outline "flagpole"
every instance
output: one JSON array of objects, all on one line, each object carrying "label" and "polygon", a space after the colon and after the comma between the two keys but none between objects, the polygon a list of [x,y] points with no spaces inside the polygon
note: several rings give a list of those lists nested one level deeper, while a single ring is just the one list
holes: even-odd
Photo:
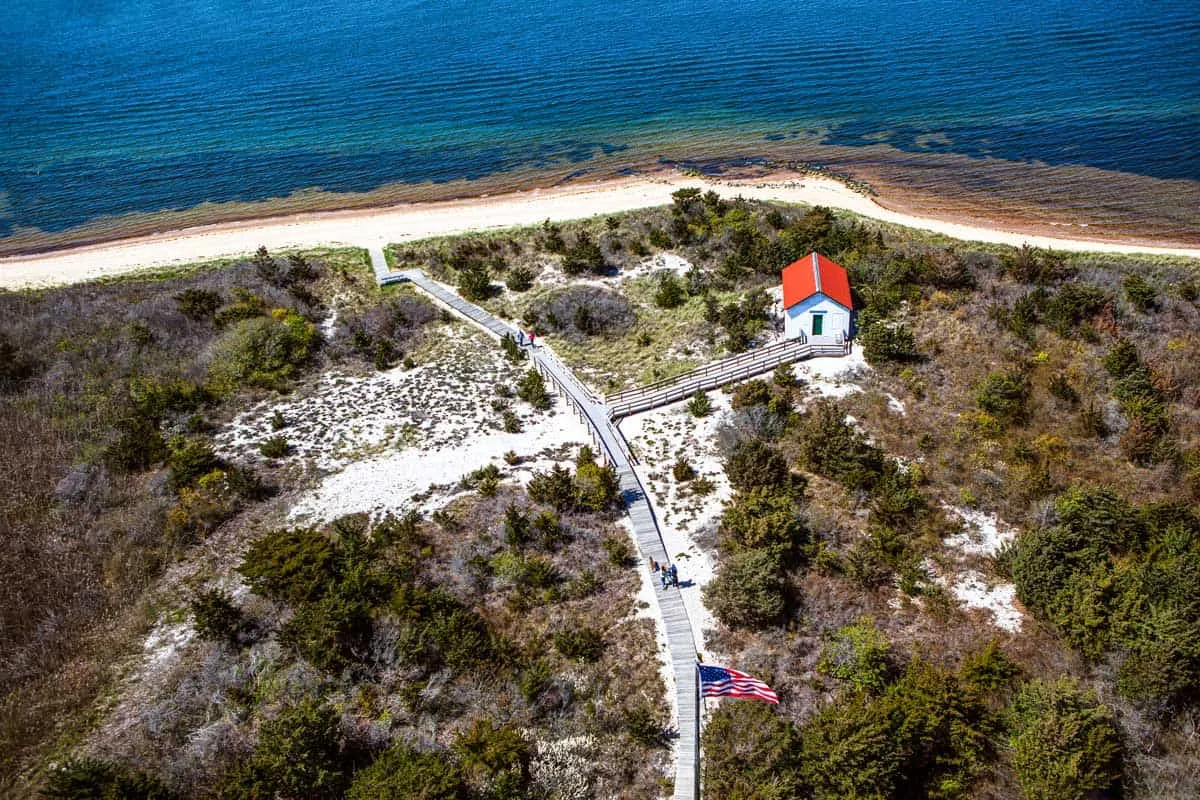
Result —
[{"label": "flagpole", "polygon": [[701,731],[701,718],[703,714],[703,702],[700,684],[700,663],[697,659],[695,666],[696,720],[696,745],[694,770],[695,780],[694,795],[697,800],[701,799],[701,752],[702,748]]}]

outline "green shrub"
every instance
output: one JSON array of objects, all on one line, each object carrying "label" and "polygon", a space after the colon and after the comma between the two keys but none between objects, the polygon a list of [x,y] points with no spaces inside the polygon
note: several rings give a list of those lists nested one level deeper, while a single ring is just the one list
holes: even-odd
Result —
[{"label": "green shrub", "polygon": [[1120,339],[1108,352],[1103,359],[1103,363],[1107,371],[1116,378],[1123,378],[1129,375],[1141,366],[1141,360],[1135,345],[1127,339]]},{"label": "green shrub", "polygon": [[697,472],[686,457],[681,456],[676,461],[672,467],[672,476],[678,482],[686,482],[692,480],[697,476]]},{"label": "green shrub", "polygon": [[119,423],[117,437],[104,449],[103,460],[106,466],[117,472],[139,472],[147,470],[156,463],[166,458],[169,452],[160,431],[157,422],[144,416],[135,414],[126,418]]},{"label": "green shrub", "polygon": [[1157,293],[1154,287],[1140,274],[1135,273],[1126,276],[1123,282],[1123,287],[1127,298],[1132,306],[1141,313],[1147,313],[1155,307],[1157,299]]},{"label": "green shrub", "polygon": [[785,389],[790,389],[796,387],[799,383],[794,370],[794,364],[779,364],[772,373],[772,383],[776,386]]},{"label": "green shrub", "polygon": [[670,235],[662,229],[657,227],[652,227],[649,232],[648,237],[649,244],[653,247],[661,250],[670,248],[674,245]]},{"label": "green shrub", "polygon": [[548,409],[551,405],[551,399],[546,389],[544,380],[539,372],[535,369],[529,369],[519,383],[517,389],[517,396],[537,409],[542,410]]},{"label": "green shrub", "polygon": [[176,436],[169,444],[169,455],[167,459],[167,465],[170,470],[168,486],[171,491],[177,492],[184,488],[192,485],[202,477],[222,467],[222,461],[215,453],[210,441],[202,437],[190,437]]},{"label": "green shrub", "polygon": [[477,262],[472,262],[458,270],[457,282],[456,287],[460,295],[465,299],[471,302],[478,302],[488,299],[493,293],[490,272],[484,264]]},{"label": "green shrub", "polygon": [[512,336],[506,335],[500,338],[501,347],[507,360],[511,363],[517,364],[526,359],[526,354]]},{"label": "green shrub", "polygon": [[1022,423],[1027,415],[1027,403],[1030,392],[1029,380],[1025,375],[1015,372],[991,373],[976,390],[976,402],[980,408],[1005,425]]},{"label": "green shrub", "polygon": [[913,333],[905,325],[877,322],[863,330],[860,338],[863,350],[863,355],[867,362],[875,366],[891,363],[905,363],[919,360],[921,356],[917,348]]},{"label": "green shrub", "polygon": [[593,628],[585,627],[570,629],[554,632],[553,639],[555,648],[566,658],[586,663],[592,663],[598,661],[603,655],[606,648],[606,644],[601,633]]},{"label": "green shrub", "polygon": [[882,475],[884,465],[883,452],[871,445],[845,419],[845,412],[833,401],[822,399],[813,403],[802,419],[799,432],[801,463],[806,469],[837,481],[855,489],[871,489]]},{"label": "green shrub", "polygon": [[259,449],[261,454],[268,459],[281,458],[289,454],[291,450],[291,446],[286,436],[282,435],[275,435],[264,440],[260,445]]},{"label": "green shrub", "polygon": [[566,243],[562,236],[561,226],[553,223],[547,218],[542,225],[542,231],[540,239],[540,246],[548,252],[559,254],[566,252]]},{"label": "green shrub", "polygon": [[199,592],[190,603],[190,610],[193,617],[196,631],[201,638],[215,641],[236,642],[244,620],[241,610],[234,604],[233,599],[228,593],[218,589]]},{"label": "green shrub", "polygon": [[209,372],[210,383],[215,391],[221,394],[228,394],[244,387],[254,386],[269,389],[284,390],[296,375],[300,367],[308,361],[319,340],[316,327],[302,316],[290,310],[278,309],[268,317],[257,317],[240,321],[224,333],[212,346],[213,356]]},{"label": "green shrub", "polygon": [[315,529],[282,529],[269,532],[251,545],[239,569],[253,591],[261,596],[293,604],[316,600],[323,596],[335,575],[335,547],[328,537]]},{"label": "green shrub", "polygon": [[604,274],[610,269],[600,247],[586,231],[581,231],[577,236],[575,242],[566,249],[562,265],[563,271],[568,275],[577,276],[585,273]]},{"label": "green shrub", "polygon": [[224,328],[234,323],[267,315],[267,308],[265,300],[248,289],[241,287],[235,287],[232,291],[234,301],[219,310],[214,317],[214,323],[217,327]]},{"label": "green shrub", "polygon": [[615,469],[611,466],[601,467],[593,463],[579,466],[574,479],[575,504],[581,510],[593,512],[604,512],[619,506],[622,500],[619,482]]},{"label": "green shrub", "polygon": [[703,732],[703,785],[705,800],[784,800],[808,796],[800,769],[800,751],[798,734],[792,722],[763,702],[723,703],[712,715]]},{"label": "green shrub", "polygon": [[530,498],[539,503],[549,505],[559,511],[565,511],[573,508],[575,501],[575,488],[571,473],[560,465],[554,464],[548,472],[535,471],[530,479],[527,489]]},{"label": "green shrub", "polygon": [[632,565],[634,561],[634,551],[626,538],[608,537],[601,542],[611,564],[619,568],[626,568]]},{"label": "green shrub", "polygon": [[519,417],[510,409],[504,409],[502,412],[502,428],[505,433],[518,433],[523,430],[523,426]]},{"label": "green shrub", "polygon": [[1081,690],[1067,679],[1057,683],[1031,682],[1022,688],[1013,702],[1010,741],[1013,752],[1012,764],[1025,795],[1029,800],[1080,800],[1119,791],[1122,776],[1120,738],[1111,714],[1092,694]]},{"label": "green shrub", "polygon": [[799,515],[795,499],[788,494],[772,489],[757,488],[746,492],[740,492],[727,504],[720,521],[719,534],[721,546],[733,552],[763,548],[778,548],[787,555],[787,561],[793,561],[796,555],[807,543],[807,531]]},{"label": "green shrub", "polygon": [[731,406],[734,410],[738,410],[755,406],[765,406],[772,400],[769,384],[762,380],[749,380],[737,386],[732,397]]},{"label": "green shrub", "polygon": [[211,320],[222,303],[221,295],[217,291],[203,289],[191,288],[174,295],[181,313],[193,320],[198,321]]},{"label": "green shrub", "polygon": [[462,769],[448,752],[435,750],[420,752],[400,742],[385,751],[368,767],[357,772],[346,794],[346,800],[470,800],[470,790]]},{"label": "green shrub", "polygon": [[746,492],[758,488],[780,490],[788,490],[790,483],[790,471],[782,455],[776,450],[759,439],[751,439],[737,444],[726,461],[725,470],[731,485],[736,490]]},{"label": "green shrub", "polygon": [[732,628],[761,629],[781,622],[786,608],[785,587],[783,576],[783,555],[778,548],[761,548],[732,554],[719,565],[716,576],[703,590],[704,603],[711,609],[718,620]]},{"label": "green shrub", "polygon": [[831,800],[850,797],[921,797],[949,799],[965,796],[976,776],[982,771],[989,749],[987,712],[974,695],[964,690],[954,675],[918,659],[910,663],[902,676],[879,696],[854,691],[824,708],[803,730],[802,767],[815,800]]},{"label": "green shrub", "polygon": [[875,625],[873,618],[863,617],[853,624],[841,628],[825,643],[817,667],[819,671],[845,682],[857,690],[879,693],[888,685],[894,668],[887,638]]},{"label": "green shrub", "polygon": [[[474,611],[440,590],[430,591],[410,585],[401,585],[390,598],[390,608],[402,628],[396,652],[404,663],[420,665],[431,671],[445,666],[456,672],[464,672],[486,663],[499,660],[491,630],[486,621]],[[522,560],[506,553],[518,565]]]},{"label": "green shrub", "polygon": [[288,423],[281,411],[275,410],[270,419],[270,423],[272,431],[279,431],[287,427]]},{"label": "green shrub", "polygon": [[356,660],[358,654],[366,651],[372,631],[372,624],[369,610],[361,597],[355,596],[353,591],[337,587],[315,601],[302,603],[297,606],[292,617],[280,628],[279,643],[291,648],[314,667],[325,672],[339,673]]},{"label": "green shrub", "polygon": [[241,800],[257,800],[269,797],[301,797],[322,800],[341,797],[345,789],[347,765],[343,759],[343,739],[336,711],[311,699],[285,709],[276,717],[262,724],[254,751],[249,761],[230,775],[220,796]]},{"label": "green shrub", "polygon": [[81,759],[74,758],[48,770],[46,783],[39,795],[48,800],[110,800],[169,800],[174,796],[161,781],[120,763],[87,758]]},{"label": "green shrub", "polygon": [[466,768],[491,779],[504,775],[516,777],[519,784],[528,781],[528,773],[532,752],[530,744],[516,727],[511,725],[498,726],[485,719],[475,719],[469,728],[459,733],[452,746]]},{"label": "green shrub", "polygon": [[532,288],[534,278],[533,274],[528,268],[521,266],[517,266],[509,270],[506,282],[507,289],[516,292],[524,292]]},{"label": "green shrub", "polygon": [[659,276],[658,283],[654,295],[654,302],[657,307],[665,309],[672,309],[677,308],[685,303],[687,298],[686,291],[682,282],[676,274],[668,272]]},{"label": "green shrub", "polygon": [[690,414],[695,417],[700,418],[704,417],[711,413],[712,409],[711,401],[707,393],[702,391],[693,396],[687,405],[687,409]]},{"label": "green shrub", "polygon": [[623,725],[631,740],[636,744],[645,748],[662,748],[668,746],[669,740],[665,725],[660,721],[652,708],[644,705],[640,705],[625,712],[623,716]]}]

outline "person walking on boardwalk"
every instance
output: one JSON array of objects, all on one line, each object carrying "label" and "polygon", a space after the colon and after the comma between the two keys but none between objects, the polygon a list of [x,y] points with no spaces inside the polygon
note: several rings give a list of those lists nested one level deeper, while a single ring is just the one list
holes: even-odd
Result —
[{"label": "person walking on boardwalk", "polygon": [[677,566],[674,564],[672,564],[669,569],[670,581],[671,585],[678,588],[678,575]]},{"label": "person walking on boardwalk", "polygon": [[652,574],[659,572],[659,566],[655,559],[651,557],[649,560],[649,567]]},{"label": "person walking on boardwalk", "polygon": [[669,573],[666,565],[662,565],[660,573],[660,579],[661,585],[664,590],[668,587]]}]

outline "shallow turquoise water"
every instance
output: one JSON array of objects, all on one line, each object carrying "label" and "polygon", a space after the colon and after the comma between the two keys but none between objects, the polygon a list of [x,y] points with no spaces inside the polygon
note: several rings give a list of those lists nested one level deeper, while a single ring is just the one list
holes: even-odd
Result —
[{"label": "shallow turquoise water", "polygon": [[24,228],[60,231],[108,215],[283,196],[306,187],[362,192],[389,183],[473,179],[507,171],[567,164],[586,170],[649,151],[660,142],[719,141],[733,154],[799,138],[852,147],[882,142],[912,153],[944,152],[1055,164],[1081,164],[1157,177],[1200,181],[1200,18],[1194,1],[1065,3],[1048,0],[978,3],[945,0],[781,2],[513,0],[475,1],[218,0],[127,2],[120,0],[20,0],[0,23],[0,237]]}]

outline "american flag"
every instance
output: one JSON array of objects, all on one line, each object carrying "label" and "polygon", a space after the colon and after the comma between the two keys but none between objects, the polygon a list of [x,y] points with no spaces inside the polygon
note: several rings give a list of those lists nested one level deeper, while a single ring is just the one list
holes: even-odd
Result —
[{"label": "american flag", "polygon": [[699,676],[702,697],[727,696],[731,697],[760,699],[777,705],[779,701],[777,694],[765,683],[747,674],[728,668],[703,664],[699,664]]}]

